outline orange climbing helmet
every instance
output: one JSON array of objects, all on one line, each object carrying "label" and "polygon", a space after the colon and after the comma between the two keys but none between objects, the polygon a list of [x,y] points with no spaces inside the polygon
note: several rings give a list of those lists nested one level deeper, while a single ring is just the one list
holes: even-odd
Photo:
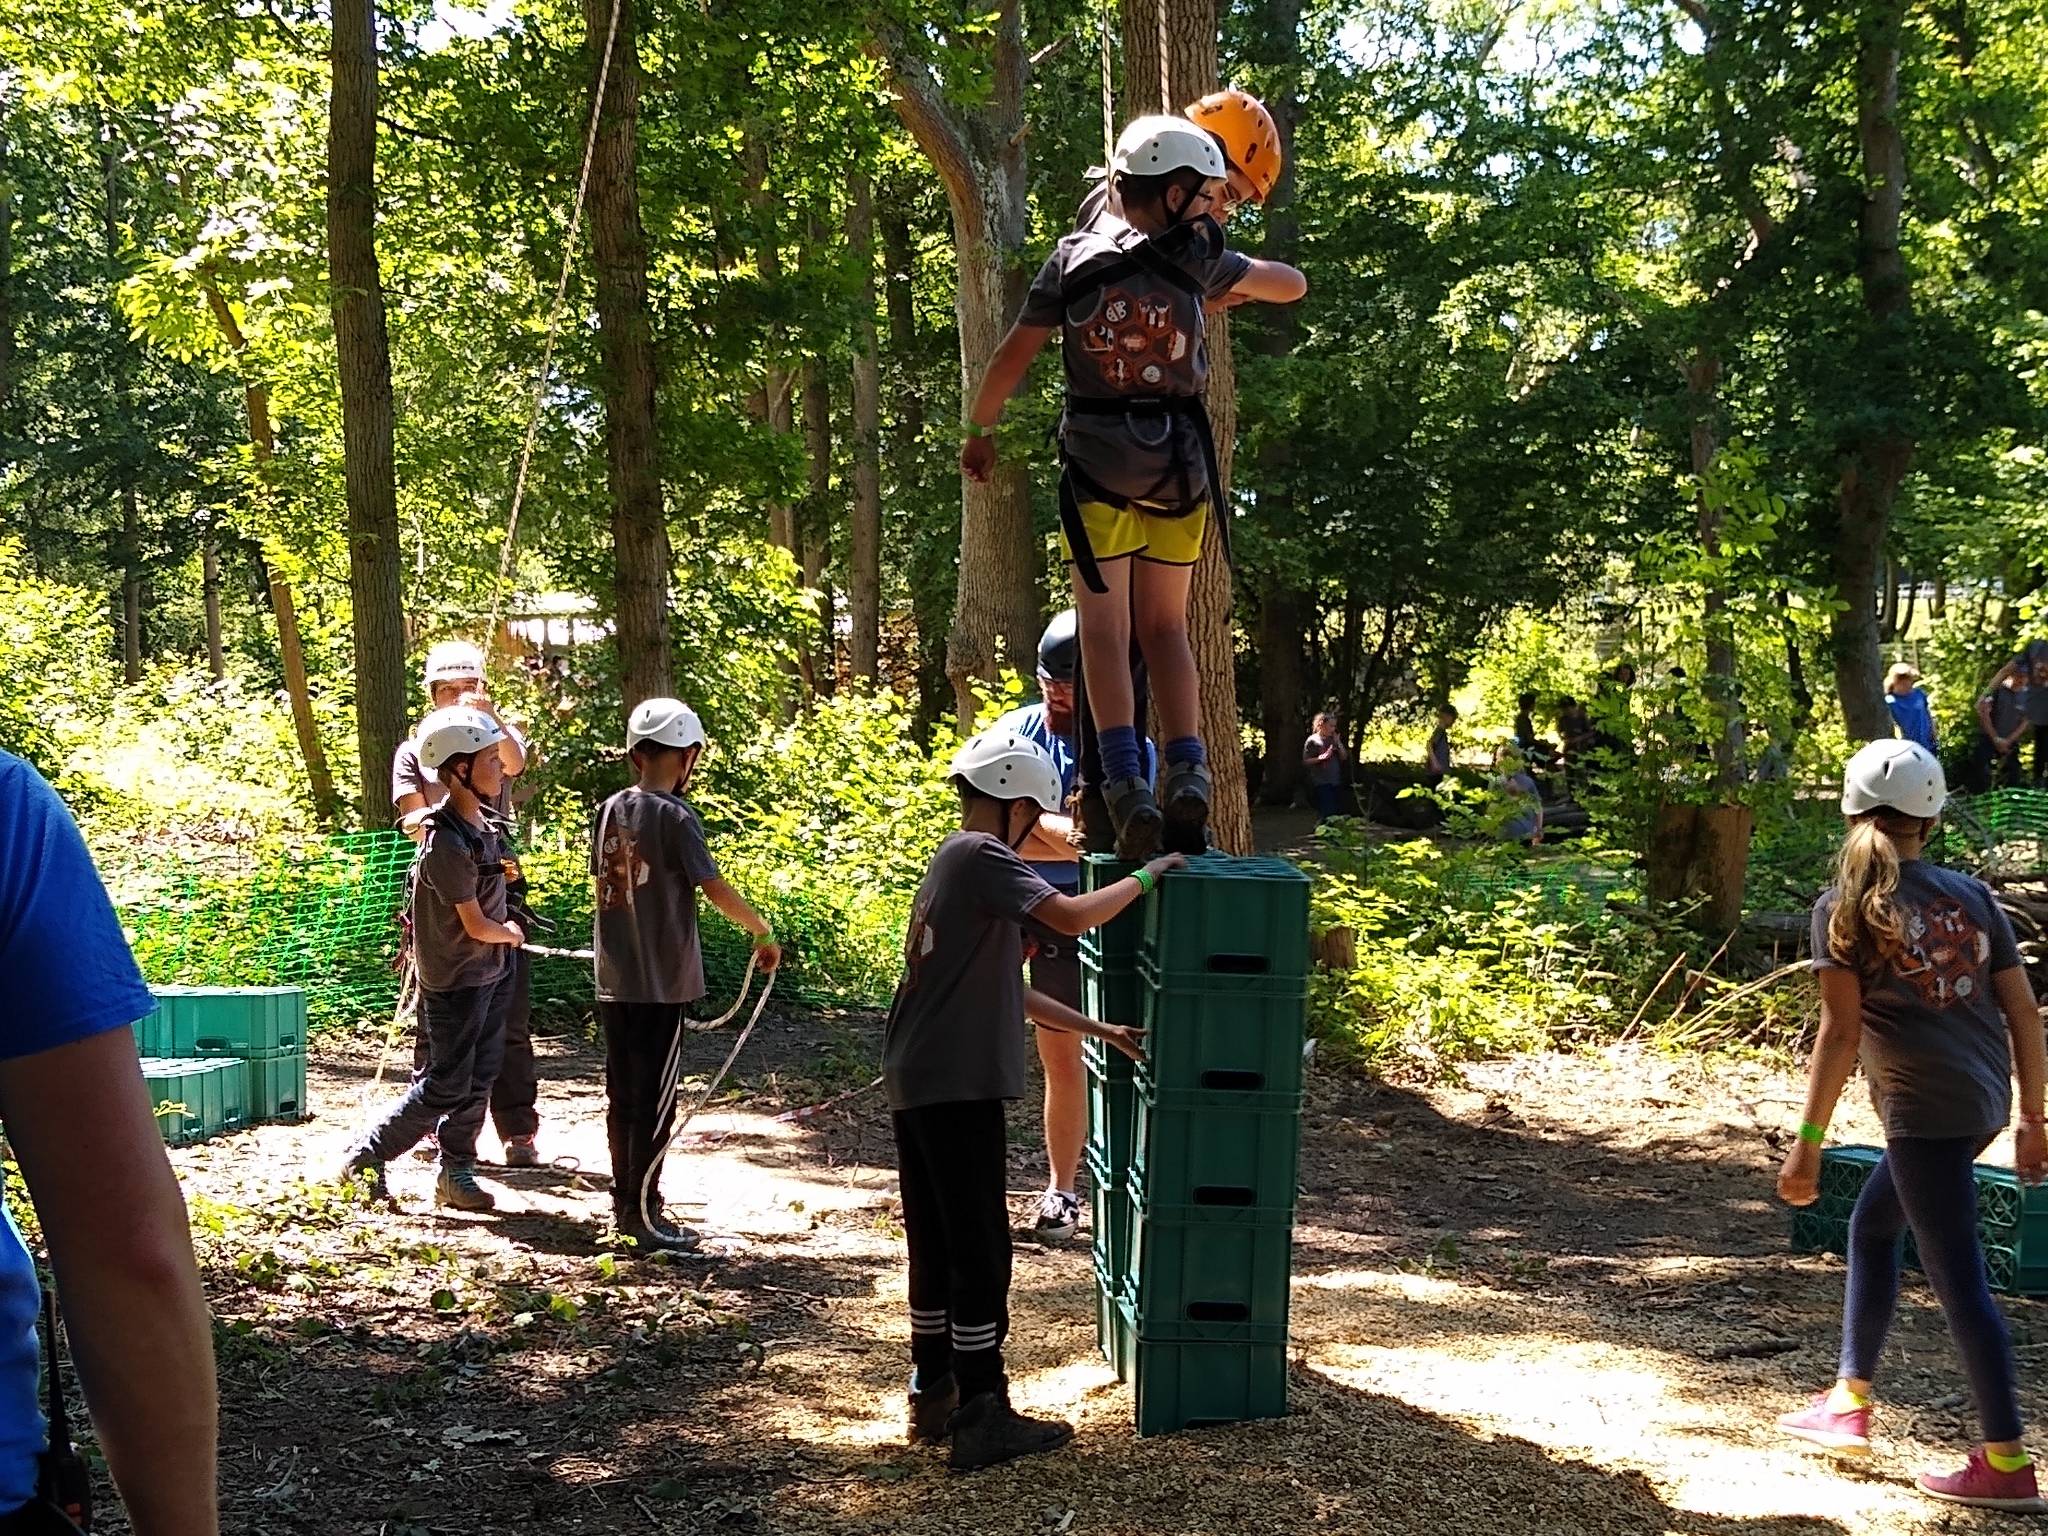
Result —
[{"label": "orange climbing helmet", "polygon": [[1270,196],[1281,174],[1283,154],[1277,126],[1264,104],[1247,92],[1234,88],[1212,93],[1186,108],[1186,117],[1220,139],[1229,162],[1248,177],[1256,188],[1256,200],[1262,203]]}]

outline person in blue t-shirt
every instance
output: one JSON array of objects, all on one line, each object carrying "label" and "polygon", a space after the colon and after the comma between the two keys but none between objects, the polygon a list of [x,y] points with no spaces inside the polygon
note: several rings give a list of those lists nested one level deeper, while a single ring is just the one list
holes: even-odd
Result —
[{"label": "person in blue t-shirt", "polygon": [[[51,787],[24,761],[0,750],[0,997],[0,1119],[32,1198],[55,1273],[71,1346],[101,1447],[136,1536],[217,1536],[217,1404],[210,1320],[195,1264],[181,1191],[163,1149],[129,1026],[154,1007],[76,825]],[[63,1531],[70,1526],[38,1498],[37,1475],[47,1436],[38,1395],[38,1284],[33,1262],[10,1215],[0,1230],[0,1531]]]},{"label": "person in blue t-shirt", "polygon": [[[1035,1033],[1045,1080],[1045,1126],[1050,1180],[1034,1227],[1041,1240],[1058,1241],[1073,1237],[1079,1226],[1078,1172],[1087,1134],[1086,1086],[1080,1036],[1039,1028]],[[1008,712],[990,729],[1012,731],[1046,749],[1060,774],[1063,805],[1073,796],[1078,763],[1078,728],[1074,677],[1078,654],[1077,614],[1072,608],[1054,616],[1039,641],[1037,675],[1042,701]],[[1044,814],[1018,851],[1032,870],[1064,896],[1079,892],[1079,852],[1070,815]],[[1072,938],[1033,929],[1032,987],[1077,1011],[1082,1006],[1079,955]],[[1142,768],[1148,784],[1157,773],[1154,743],[1142,742]]]},{"label": "person in blue t-shirt", "polygon": [[1930,700],[1925,690],[1919,686],[1920,674],[1910,663],[1900,662],[1891,668],[1887,677],[1886,703],[1900,738],[1913,742],[1931,752],[1938,753]]}]

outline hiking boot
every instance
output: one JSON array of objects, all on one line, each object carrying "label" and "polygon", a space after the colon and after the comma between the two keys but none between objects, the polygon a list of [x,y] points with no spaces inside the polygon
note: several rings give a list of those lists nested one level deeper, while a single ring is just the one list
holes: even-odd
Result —
[{"label": "hiking boot", "polygon": [[391,1198],[386,1179],[384,1162],[359,1151],[351,1154],[339,1176],[339,1182],[345,1185],[363,1187],[368,1198],[388,1202]]},{"label": "hiking boot", "polygon": [[436,1183],[436,1202],[442,1207],[468,1212],[490,1212],[496,1209],[495,1197],[477,1182],[473,1165],[467,1162],[450,1162],[443,1160]]},{"label": "hiking boot", "polygon": [[950,1372],[935,1378],[928,1387],[922,1384],[914,1371],[908,1395],[908,1444],[941,1443],[948,1438],[950,1421],[960,1406],[956,1380]]},{"label": "hiking boot", "polygon": [[1918,1491],[1931,1498],[1953,1504],[2015,1513],[2048,1514],[2048,1505],[2040,1497],[2035,1469],[2031,1464],[2013,1472],[2001,1472],[1991,1466],[1981,1446],[1973,1451],[1964,1467],[1951,1474],[1922,1473],[1917,1480]]},{"label": "hiking boot", "polygon": [[1823,1393],[1816,1396],[1806,1410],[1780,1416],[1776,1422],[1780,1432],[1814,1445],[1845,1455],[1867,1455],[1871,1450],[1870,1433],[1871,1411],[1868,1407],[1838,1413],[1829,1407],[1829,1394]]},{"label": "hiking boot", "polygon": [[1076,818],[1080,828],[1083,853],[1112,854],[1116,845],[1116,830],[1100,786],[1089,785],[1078,792]]},{"label": "hiking boot", "polygon": [[1160,781],[1159,799],[1165,821],[1181,828],[1206,828],[1209,819],[1212,793],[1212,778],[1206,763],[1179,762],[1167,764]]},{"label": "hiking boot", "polygon": [[984,1392],[965,1402],[953,1416],[948,1427],[951,1438],[950,1469],[957,1471],[977,1470],[1022,1457],[1053,1451],[1068,1442],[1074,1434],[1073,1426],[1062,1421],[1036,1420],[1014,1412],[1004,1392]]},{"label": "hiking boot", "polygon": [[503,1163],[507,1168],[530,1169],[541,1166],[533,1136],[519,1136],[505,1139],[503,1147]]},{"label": "hiking boot", "polygon": [[1103,792],[1117,836],[1116,853],[1122,860],[1143,863],[1157,856],[1163,824],[1161,813],[1150,789],[1143,779],[1134,777],[1108,782]]},{"label": "hiking boot", "polygon": [[1080,1215],[1080,1201],[1077,1193],[1056,1189],[1047,1189],[1041,1197],[1038,1214],[1034,1227],[1034,1234],[1042,1241],[1063,1242],[1074,1237],[1078,1231]]}]

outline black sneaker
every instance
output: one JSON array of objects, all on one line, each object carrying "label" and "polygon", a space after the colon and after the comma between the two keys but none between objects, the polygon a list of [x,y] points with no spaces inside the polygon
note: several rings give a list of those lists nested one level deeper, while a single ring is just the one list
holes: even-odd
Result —
[{"label": "black sneaker", "polygon": [[473,1166],[467,1162],[451,1162],[443,1160],[436,1183],[436,1202],[442,1207],[468,1212],[492,1212],[497,1208],[494,1196],[477,1182]]},{"label": "black sneaker", "polygon": [[634,1252],[644,1255],[660,1252],[691,1253],[699,1248],[701,1240],[698,1234],[690,1229],[676,1227],[659,1216],[651,1223],[642,1220],[637,1212],[614,1218],[619,1237],[631,1241]]},{"label": "black sneaker", "polygon": [[1117,835],[1117,856],[1127,861],[1144,863],[1157,855],[1164,821],[1158,805],[1144,780],[1136,777],[1109,782],[1104,787],[1104,795]]},{"label": "black sneaker", "polygon": [[356,1152],[350,1156],[339,1176],[339,1183],[364,1189],[367,1198],[388,1202],[390,1198],[384,1163],[362,1152]]},{"label": "black sneaker", "polygon": [[1159,798],[1166,821],[1178,827],[1204,828],[1208,824],[1212,795],[1212,777],[1206,764],[1184,762],[1167,765],[1161,778]]},{"label": "black sneaker", "polygon": [[950,1468],[955,1471],[978,1470],[1018,1458],[1049,1452],[1067,1443],[1075,1433],[1072,1426],[1062,1421],[1036,1420],[1017,1413],[1009,1406],[1006,1393],[985,1392],[969,1400],[953,1415],[949,1428],[951,1439]]},{"label": "black sneaker", "polygon": [[1076,1192],[1048,1188],[1041,1197],[1033,1232],[1041,1241],[1060,1242],[1074,1238],[1079,1228],[1081,1203]]},{"label": "black sneaker", "polygon": [[948,1373],[937,1378],[927,1387],[921,1386],[914,1375],[908,1396],[908,1444],[942,1443],[948,1437],[950,1421],[959,1408],[957,1381]]}]

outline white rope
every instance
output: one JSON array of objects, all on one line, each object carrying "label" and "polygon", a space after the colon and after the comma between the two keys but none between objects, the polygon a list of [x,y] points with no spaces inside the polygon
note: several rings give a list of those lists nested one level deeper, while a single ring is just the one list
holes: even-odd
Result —
[{"label": "white rope", "polygon": [[537,373],[494,590],[489,624],[481,641],[487,655],[494,643],[502,615],[515,554],[517,531],[550,376],[561,316],[574,262],[618,30],[620,13],[629,0],[612,0],[606,40],[600,64],[579,176],[558,279],[547,322],[542,358]]},{"label": "white rope", "polygon": [[1156,0],[1158,28],[1160,97],[1159,111],[1163,114],[1170,114],[1173,110],[1168,22],[1167,17],[1167,0]]},{"label": "white rope", "polygon": [[[776,973],[769,971],[752,1013],[724,1060],[686,1112],[670,1128],[649,1163],[639,1192],[638,1207],[644,1226],[652,1230],[655,1216],[647,1207],[657,1174],[664,1166],[670,1148],[723,1083],[760,1020],[774,988]],[[673,1036],[664,1075],[664,1088],[656,1121],[666,1121],[672,1116],[679,1089],[683,1028],[678,1029]],[[716,1024],[692,1026],[705,1029],[714,1028],[735,1016],[744,1002],[756,967],[751,959],[742,988],[731,1010]]]},{"label": "white rope", "polygon": [[1098,26],[1100,41],[1102,87],[1102,115],[1104,150],[1103,168],[1106,177],[1113,170],[1115,136],[1113,75],[1110,18],[1110,12],[1106,4],[1098,13]]}]

